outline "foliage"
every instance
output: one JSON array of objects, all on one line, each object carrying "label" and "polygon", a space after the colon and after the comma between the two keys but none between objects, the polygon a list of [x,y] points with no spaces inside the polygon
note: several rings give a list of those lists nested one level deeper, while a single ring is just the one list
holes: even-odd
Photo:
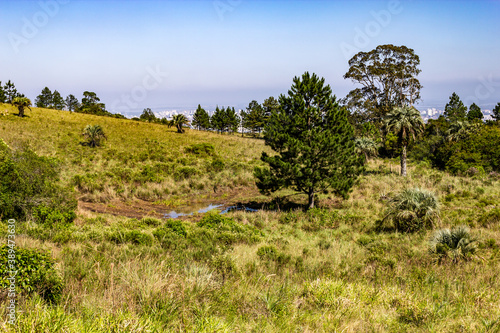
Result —
[{"label": "foliage", "polygon": [[422,87],[417,77],[421,71],[418,67],[420,63],[419,57],[415,54],[413,49],[403,46],[380,45],[370,52],[359,52],[349,60],[349,70],[343,77],[361,85],[364,87],[352,90],[342,102],[353,112],[359,114],[364,121],[372,120],[379,123],[395,106],[414,105],[420,98],[420,91]]},{"label": "foliage", "polygon": [[147,109],[144,109],[142,114],[140,115],[139,119],[146,122],[152,122],[154,123],[159,121],[159,120],[155,115],[150,108],[145,108]]},{"label": "foliage", "polygon": [[406,176],[407,174],[406,166],[407,164],[406,160],[407,148],[410,143],[423,133],[424,127],[424,123],[419,111],[412,107],[396,107],[386,115],[385,124],[388,132],[392,132],[398,136],[398,144],[402,146],[401,161],[401,175]]},{"label": "foliage", "polygon": [[356,138],[355,141],[355,149],[356,153],[361,154],[363,154],[365,158],[365,163],[370,157],[374,157],[377,156],[378,152],[378,145],[373,139],[366,137],[362,137],[360,138]]},{"label": "foliage", "polygon": [[201,105],[198,105],[197,110],[196,110],[194,115],[193,116],[192,125],[199,130],[208,130],[210,127],[210,117],[208,113],[205,109],[201,108]]},{"label": "foliage", "polygon": [[[7,289],[12,283],[7,278],[14,277],[15,281],[16,293],[28,296],[34,293],[39,294],[44,300],[50,303],[56,303],[61,299],[63,288],[63,282],[55,270],[53,259],[47,254],[30,249],[16,247],[12,248],[7,245],[0,245],[0,288]],[[10,272],[9,264],[13,264],[13,269],[17,273],[13,276]],[[8,262],[13,259],[15,263]]]},{"label": "foliage", "polygon": [[30,100],[28,98],[24,97],[14,97],[11,104],[18,108],[19,113],[18,114],[19,117],[24,117],[24,114],[25,108],[29,108],[31,110],[30,106],[32,105]]},{"label": "foliage", "polygon": [[466,119],[466,116],[467,108],[460,99],[458,95],[454,92],[450,97],[450,101],[446,104],[445,108],[444,115],[447,120],[452,122],[455,121],[462,121]]},{"label": "foliage", "polygon": [[105,135],[104,131],[100,125],[87,125],[84,129],[82,134],[87,140],[87,144],[91,147],[96,147],[101,145],[101,141],[107,139],[106,135]]},{"label": "foliage", "polygon": [[492,112],[492,116],[495,120],[500,121],[500,102],[493,108]]},{"label": "foliage", "polygon": [[68,95],[65,101],[65,103],[67,107],[70,112],[75,110],[80,107],[80,104],[78,100],[74,95],[70,94],[71,95]]},{"label": "foliage", "polygon": [[41,94],[37,96],[35,100],[35,104],[37,107],[44,108],[51,108],[53,104],[53,96],[51,90],[47,87],[45,87],[41,92]]},{"label": "foliage", "polygon": [[436,196],[431,192],[417,188],[403,190],[389,200],[389,207],[383,220],[392,220],[396,229],[403,232],[415,232],[433,225],[435,221],[439,218],[439,202]]},{"label": "foliage", "polygon": [[259,190],[264,193],[274,192],[282,188],[290,188],[308,195],[308,208],[314,207],[314,197],[317,193],[331,190],[336,194],[346,198],[355,181],[363,169],[361,157],[354,154],[355,147],[352,138],[354,131],[348,120],[347,110],[339,105],[332,93],[330,86],[324,84],[324,79],[306,72],[301,78],[295,76],[293,85],[287,96],[280,95],[280,108],[272,113],[266,126],[264,136],[266,142],[277,154],[272,157],[263,151],[261,159],[268,164],[270,168],[255,168],[255,174]]},{"label": "foliage", "polygon": [[62,187],[58,184],[59,176],[58,164],[54,159],[38,156],[29,148],[13,151],[2,141],[0,141],[0,216],[4,218],[13,218],[17,220],[34,219],[38,222],[54,224],[71,222],[75,217],[74,213],[77,203],[71,191]]},{"label": "foliage", "polygon": [[463,225],[455,227],[450,230],[446,229],[437,230],[433,235],[429,242],[429,252],[438,257],[440,262],[446,258],[450,258],[455,263],[462,259],[465,260],[469,260],[473,254],[475,254],[477,248],[475,239],[471,237],[469,228]]},{"label": "foliage", "polygon": [[470,135],[463,139],[456,142],[449,142],[438,147],[433,159],[433,163],[442,169],[446,169],[455,174],[464,174],[472,167],[484,169],[487,172],[496,171],[500,171],[500,128],[493,126],[487,126],[483,125],[478,127],[474,135]]},{"label": "foliage", "polygon": [[204,143],[200,143],[198,144],[194,144],[187,147],[185,149],[186,152],[189,153],[202,157],[207,156],[214,156],[215,154],[215,149],[213,145],[212,144]]},{"label": "foliage", "polygon": [[177,131],[177,133],[184,133],[185,131],[183,127],[185,126],[189,126],[189,122],[186,116],[182,114],[177,114],[172,117],[172,120],[169,121],[168,126],[168,127],[172,127],[172,126],[176,127]]},{"label": "foliage", "polygon": [[258,133],[260,134],[266,123],[271,111],[277,111],[277,107],[279,107],[279,103],[271,100],[267,101],[268,105],[267,108],[270,112],[266,112],[266,109],[255,100],[252,100],[249,104],[245,111],[241,111],[242,125],[244,129],[250,130],[253,134]]},{"label": "foliage", "polygon": [[472,121],[478,120],[481,121],[484,117],[484,116],[479,106],[478,106],[474,103],[469,107],[469,111],[467,114],[467,120]]},{"label": "foliage", "polygon": [[5,101],[12,104],[15,98],[18,97],[25,97],[24,95],[19,93],[15,87],[14,83],[9,80],[7,81],[3,88],[3,93],[5,97]]}]

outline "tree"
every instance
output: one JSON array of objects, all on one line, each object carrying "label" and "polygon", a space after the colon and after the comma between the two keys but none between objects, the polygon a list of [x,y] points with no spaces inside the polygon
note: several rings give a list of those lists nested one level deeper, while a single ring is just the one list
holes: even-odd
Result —
[{"label": "tree", "polygon": [[407,177],[407,148],[411,141],[423,133],[424,127],[424,123],[419,111],[413,107],[409,107],[396,107],[386,116],[385,121],[386,128],[388,132],[393,132],[398,138],[398,143],[402,148],[401,157],[401,175]]},{"label": "tree", "polygon": [[144,109],[142,114],[140,115],[139,119],[146,122],[158,122],[159,120],[155,115],[150,108],[145,108],[147,109]]},{"label": "tree", "polygon": [[30,100],[28,98],[24,97],[15,97],[12,101],[12,105],[13,105],[18,108],[19,113],[18,114],[19,117],[24,117],[24,110],[26,107],[30,109],[31,110],[30,106],[32,105]]},{"label": "tree", "polygon": [[245,109],[248,111],[242,111],[242,126],[247,129],[251,130],[253,134],[257,132],[260,134],[266,122],[266,111],[264,107],[254,100],[249,103],[249,106]]},{"label": "tree", "polygon": [[15,97],[24,97],[24,95],[18,93],[17,89],[15,87],[14,83],[9,80],[4,86],[3,90],[4,90],[6,98],[6,100],[8,103],[12,103]]},{"label": "tree", "polygon": [[100,101],[95,92],[84,91],[81,105],[75,109],[75,113],[76,112],[99,115],[110,115],[110,113],[105,110],[105,106],[103,103],[99,103]]},{"label": "tree", "polygon": [[352,139],[354,132],[348,120],[348,111],[339,105],[329,85],[325,85],[325,79],[306,72],[300,77],[293,78],[294,83],[288,92],[288,96],[281,95],[279,99],[280,108],[272,111],[264,130],[265,143],[277,153],[273,156],[262,153],[261,160],[268,164],[269,168],[255,168],[258,189],[263,193],[267,194],[283,188],[291,188],[296,191],[308,194],[308,208],[313,208],[315,204],[314,198],[317,193],[331,191],[336,194],[346,198],[356,179],[363,170],[363,158],[354,153],[355,147]]},{"label": "tree", "polygon": [[366,137],[362,137],[360,138],[356,138],[355,141],[355,150],[357,154],[363,154],[365,158],[365,163],[370,157],[377,156],[378,152],[378,145],[375,141],[370,138]]},{"label": "tree", "polygon": [[63,110],[65,106],[65,101],[57,90],[54,90],[54,92],[52,95],[52,108],[53,108],[57,110]]},{"label": "tree", "polygon": [[221,109],[217,106],[215,111],[211,118],[211,128],[221,133],[224,131],[225,127],[225,119],[226,117],[224,107]]},{"label": "tree", "polygon": [[184,133],[185,131],[183,128],[183,126],[189,126],[189,122],[186,116],[182,114],[176,114],[178,115],[174,115],[171,121],[169,122],[168,127],[170,127],[175,126],[177,129],[177,133]]},{"label": "tree", "polygon": [[101,126],[99,125],[87,125],[84,129],[83,133],[82,135],[87,139],[89,147],[96,147],[100,145],[101,144],[101,140],[107,139],[107,138]]},{"label": "tree", "polygon": [[467,108],[460,99],[458,95],[454,92],[450,97],[450,101],[446,104],[445,108],[444,115],[447,120],[451,122],[458,121],[462,121],[466,119]]},{"label": "tree", "polygon": [[500,102],[499,102],[492,111],[493,115],[492,116],[495,120],[500,121]]},{"label": "tree", "polygon": [[210,128],[210,117],[206,110],[202,108],[201,109],[201,105],[198,105],[198,107],[193,117],[192,125],[199,130],[201,129],[206,130]]},{"label": "tree", "polygon": [[394,107],[411,106],[420,99],[420,91],[422,87],[417,77],[421,71],[418,67],[420,63],[419,57],[415,54],[413,49],[403,46],[380,45],[370,52],[360,52],[349,60],[349,71],[344,75],[344,79],[350,79],[363,87],[352,90],[342,101],[350,110],[361,117],[363,121],[371,121],[380,122]]},{"label": "tree", "polygon": [[47,87],[45,87],[41,92],[41,94],[36,97],[35,101],[35,105],[40,108],[51,108],[53,104],[53,96],[51,90]]},{"label": "tree", "polygon": [[469,111],[467,114],[467,120],[472,121],[483,121],[481,120],[485,117],[484,116],[479,106],[478,106],[474,103],[469,107]]},{"label": "tree", "polygon": [[6,97],[5,92],[1,84],[1,80],[0,82],[0,103],[5,103],[6,101]]},{"label": "tree", "polygon": [[67,107],[70,112],[75,110],[80,107],[80,104],[78,100],[74,95],[70,94],[71,95],[68,95],[65,101]]},{"label": "tree", "polygon": [[228,106],[225,112],[225,127],[228,132],[237,132],[240,122],[240,118],[236,113],[234,107],[230,108]]}]

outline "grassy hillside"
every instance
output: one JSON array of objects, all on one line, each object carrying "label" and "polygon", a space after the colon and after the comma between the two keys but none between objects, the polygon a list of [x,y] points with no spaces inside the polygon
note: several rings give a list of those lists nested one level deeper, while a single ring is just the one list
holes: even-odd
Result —
[{"label": "grassy hillside", "polygon": [[[305,212],[299,209],[263,210],[256,213],[234,212],[222,216],[210,214],[181,221],[106,215],[80,208],[76,222],[67,228],[48,231],[34,224],[19,224],[17,246],[50,251],[64,285],[60,302],[51,305],[37,296],[21,299],[19,321],[15,328],[2,320],[0,327],[5,332],[357,332],[500,332],[500,258],[499,254],[500,234],[500,179],[487,176],[457,177],[432,169],[426,163],[410,164],[408,179],[402,179],[388,161],[373,160],[349,199],[344,201],[325,195],[320,198],[321,208]],[[104,202],[108,205],[140,199],[180,206],[198,195],[238,193],[240,200],[267,200],[256,195],[251,172],[264,146],[261,140],[193,131],[180,135],[165,126],[33,108],[29,118],[17,119],[7,105],[10,116],[0,116],[1,137],[12,146],[26,140],[38,153],[61,159],[64,182],[77,186],[81,200]],[[390,199],[405,188],[427,188],[439,198],[441,205],[440,218],[432,229],[413,234],[403,234],[380,226]],[[429,240],[436,229],[467,225],[476,241],[477,254],[465,260],[440,259],[429,252]],[[80,145],[82,128],[88,124],[101,124],[109,138],[104,147],[95,149]],[[185,147],[207,142],[215,147],[215,155],[195,154]],[[1,315],[4,319],[7,311],[2,306]],[[4,236],[8,227],[2,224]],[[290,197],[298,202],[301,197]]]},{"label": "grassy hillside", "polygon": [[[40,155],[56,157],[63,163],[63,178],[66,183],[76,186],[81,195],[80,200],[94,202],[109,202],[115,200],[131,200],[138,199],[161,202],[173,197],[178,198],[192,197],[216,193],[237,187],[254,187],[252,172],[264,147],[263,141],[234,135],[220,135],[192,130],[182,135],[176,134],[175,129],[162,125],[46,109],[34,108],[27,110],[27,118],[14,117],[18,110],[7,104],[0,104],[0,110],[7,110],[9,115],[1,117],[1,135],[8,144],[15,147],[25,142]],[[108,138],[103,147],[93,149],[81,144],[86,140],[82,137],[83,127],[96,124],[103,128]],[[213,146],[213,151],[206,152],[189,149],[193,144],[207,144]]]}]

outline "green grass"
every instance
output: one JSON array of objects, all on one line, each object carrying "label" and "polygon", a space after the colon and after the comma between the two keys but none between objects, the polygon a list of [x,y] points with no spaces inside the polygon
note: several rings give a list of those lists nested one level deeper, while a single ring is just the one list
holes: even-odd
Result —
[{"label": "green grass", "polygon": [[[99,214],[80,209],[75,224],[64,230],[40,230],[40,226],[19,224],[17,246],[50,251],[56,263],[55,267],[65,284],[59,304],[51,305],[36,297],[20,299],[18,325],[12,328],[3,318],[0,324],[0,330],[7,332],[467,332],[500,332],[500,257],[499,180],[485,176],[457,177],[432,169],[424,163],[409,163],[408,179],[401,178],[387,160],[373,160],[348,199],[344,201],[326,194],[319,196],[319,208],[306,212],[300,209],[260,211],[256,213],[232,212],[221,218],[199,216],[189,220],[175,222],[150,218],[138,219]],[[28,141],[39,154],[60,158],[65,182],[74,181],[76,176],[89,177],[78,191],[84,200],[133,200],[141,197],[128,187],[136,186],[147,193],[157,189],[162,193],[153,200],[170,203],[209,193],[212,189],[191,189],[189,182],[205,181],[223,191],[238,187],[246,191],[254,188],[251,172],[265,146],[261,140],[193,131],[180,135],[165,126],[33,108],[26,119],[18,119],[11,115],[0,117],[1,138],[12,146],[23,140]],[[431,191],[440,200],[440,217],[431,229],[408,234],[392,230],[380,231],[377,226],[386,213],[390,199],[405,189],[415,187]],[[477,243],[477,252],[467,260],[438,262],[429,249],[429,241],[437,229],[451,228],[466,224]],[[103,148],[93,149],[79,145],[81,131],[86,124],[101,124],[109,138]],[[222,170],[208,171],[214,157],[206,153],[191,156],[186,147],[203,143],[211,144],[224,165]],[[140,182],[133,177],[158,163],[173,164],[172,171],[152,175],[164,177],[161,181]],[[117,194],[112,175],[128,172],[132,178],[122,177],[124,192]],[[175,179],[175,172],[183,167],[192,167],[197,173],[185,179]],[[290,196],[291,204],[305,203],[305,196]],[[0,307],[0,317],[6,318],[6,307]],[[2,236],[8,228],[1,223]],[[145,140],[158,140],[154,145]],[[138,157],[147,152],[147,159]]]}]

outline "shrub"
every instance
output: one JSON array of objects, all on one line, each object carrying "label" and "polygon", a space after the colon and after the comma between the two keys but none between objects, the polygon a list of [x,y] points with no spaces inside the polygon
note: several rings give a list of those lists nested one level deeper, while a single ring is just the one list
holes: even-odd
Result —
[{"label": "shrub", "polygon": [[495,208],[491,210],[483,213],[481,217],[479,218],[479,222],[481,226],[486,227],[490,225],[499,223],[500,221],[500,208]]},{"label": "shrub", "polygon": [[462,259],[469,260],[476,250],[476,240],[471,237],[470,230],[467,226],[459,226],[450,230],[448,229],[442,229],[435,232],[429,242],[429,249],[430,253],[437,256],[440,262],[448,257],[455,263]]},{"label": "shrub", "polygon": [[396,229],[403,232],[415,232],[433,225],[434,221],[439,218],[439,203],[437,197],[431,192],[417,188],[412,189],[406,189],[389,200],[389,206],[384,220],[392,220]]},{"label": "shrub", "polygon": [[7,290],[11,284],[9,280],[11,268],[9,260],[13,260],[13,256],[15,256],[14,270],[18,270],[15,276],[15,285],[16,293],[27,295],[35,293],[39,294],[45,301],[52,303],[57,303],[61,298],[63,287],[62,279],[58,275],[54,268],[54,262],[48,254],[41,253],[35,250],[20,248],[13,249],[6,245],[0,246],[0,287]]},{"label": "shrub", "polygon": [[186,153],[191,153],[198,156],[213,156],[215,153],[215,149],[213,145],[206,143],[202,143],[198,144],[194,144],[185,148]]},{"label": "shrub", "polygon": [[48,220],[53,223],[64,220],[64,223],[73,221],[77,203],[72,190],[59,186],[59,163],[54,158],[41,157],[27,147],[13,152],[4,142],[0,140],[0,217],[5,218],[13,218],[17,220],[22,220],[34,218]]}]

